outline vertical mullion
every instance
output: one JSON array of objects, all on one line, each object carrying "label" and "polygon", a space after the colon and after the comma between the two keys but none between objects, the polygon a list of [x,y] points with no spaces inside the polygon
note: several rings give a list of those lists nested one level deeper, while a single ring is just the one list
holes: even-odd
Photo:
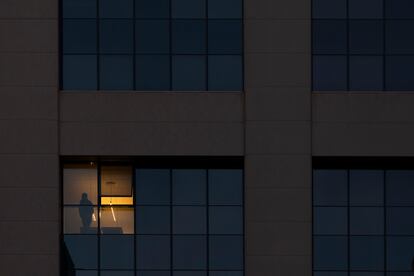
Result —
[{"label": "vertical mullion", "polygon": [[209,29],[208,24],[209,26],[209,21],[208,4],[208,0],[205,0],[205,20],[204,18],[205,24],[205,33],[206,31],[205,38],[205,54],[206,58],[205,67],[206,73],[205,71],[206,83],[206,91],[209,91],[209,52],[208,41],[209,37],[208,33]]},{"label": "vertical mullion", "polygon": [[169,58],[170,62],[169,67],[170,68],[169,77],[170,82],[169,85],[170,90],[173,90],[173,57],[172,44],[173,40],[172,37],[173,33],[172,30],[173,30],[172,26],[173,22],[172,17],[172,0],[170,0],[169,3],[169,18],[167,19],[169,23]]},{"label": "vertical mullion", "polygon": [[99,4],[99,0],[96,0],[96,20],[95,18],[96,24],[96,33],[97,31],[96,40],[96,54],[97,62],[96,66],[97,74],[97,85],[96,83],[97,90],[100,90],[100,21]]},{"label": "vertical mullion", "polygon": [[349,7],[349,0],[347,0],[346,3],[346,34],[347,38],[346,59],[346,64],[347,68],[346,73],[347,74],[346,79],[347,83],[346,85],[348,93],[350,90],[350,26]]}]

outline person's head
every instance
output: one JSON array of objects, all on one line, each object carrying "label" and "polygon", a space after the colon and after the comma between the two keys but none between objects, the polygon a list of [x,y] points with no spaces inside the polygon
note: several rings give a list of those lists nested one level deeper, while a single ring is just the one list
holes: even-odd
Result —
[{"label": "person's head", "polygon": [[88,198],[88,194],[86,193],[82,193],[82,200],[87,200]]}]

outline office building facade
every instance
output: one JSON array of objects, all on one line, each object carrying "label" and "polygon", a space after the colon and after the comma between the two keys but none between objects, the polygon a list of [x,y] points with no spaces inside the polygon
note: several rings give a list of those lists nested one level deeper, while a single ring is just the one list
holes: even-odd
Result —
[{"label": "office building facade", "polygon": [[0,2],[0,197],[0,275],[177,276],[304,276],[402,276],[411,275],[414,250],[414,228],[410,220],[414,209],[413,132],[414,103],[412,23],[414,19],[414,7],[409,0],[170,0],[122,0],[5,0]]}]

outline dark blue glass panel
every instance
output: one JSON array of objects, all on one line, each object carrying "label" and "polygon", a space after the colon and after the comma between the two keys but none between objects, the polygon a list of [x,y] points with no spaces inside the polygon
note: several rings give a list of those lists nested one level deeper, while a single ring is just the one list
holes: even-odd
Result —
[{"label": "dark blue glass panel", "polygon": [[133,90],[133,56],[131,55],[117,56],[119,55],[105,55],[100,57],[100,89],[105,90]]},{"label": "dark blue glass panel", "polygon": [[384,237],[350,237],[350,270],[363,270],[367,271],[371,270],[376,271],[380,271],[384,269]]},{"label": "dark blue glass panel", "polygon": [[386,90],[393,91],[401,91],[414,90],[414,79],[412,73],[414,70],[414,56],[387,56],[386,59]]},{"label": "dark blue glass panel", "polygon": [[313,54],[347,54],[347,20],[313,20],[313,30],[312,34],[313,38]]},{"label": "dark blue glass panel", "polygon": [[382,235],[384,232],[384,208],[378,207],[350,207],[350,235]]},{"label": "dark blue glass panel", "polygon": [[313,189],[314,205],[318,205],[347,206],[348,202],[347,191],[347,181],[348,174],[346,170],[314,170],[313,175]]},{"label": "dark blue glass panel", "polygon": [[387,194],[386,196],[387,202],[387,206],[414,206],[414,171],[395,170],[391,170],[386,172],[386,178],[387,182],[386,189]]},{"label": "dark blue glass panel", "polygon": [[118,20],[114,19],[105,19],[100,21],[100,49],[101,53],[133,53],[133,20],[128,20],[122,19]]},{"label": "dark blue glass panel", "polygon": [[314,223],[313,221],[314,233],[316,235],[344,235],[348,234],[348,212],[346,207],[315,207],[314,210]]},{"label": "dark blue glass panel", "polygon": [[[383,276],[386,274],[383,272],[352,272],[351,271],[350,276]],[[388,273],[387,275],[389,276]]]},{"label": "dark blue glass panel", "polygon": [[383,56],[351,56],[349,62],[349,89],[356,91],[378,91],[383,90],[384,85],[383,70]]},{"label": "dark blue glass panel", "polygon": [[351,170],[349,175],[350,179],[350,206],[382,206],[384,203],[384,172],[380,170]]},{"label": "dark blue glass panel", "polygon": [[96,53],[97,49],[96,20],[71,20],[67,19],[63,21],[63,54],[74,53],[82,53],[80,54]]},{"label": "dark blue glass panel", "polygon": [[348,237],[314,237],[314,270],[348,270]]},{"label": "dark blue glass panel", "polygon": [[313,90],[318,91],[347,91],[347,56],[313,56]]},{"label": "dark blue glass panel", "polygon": [[173,239],[173,268],[176,270],[189,270],[193,269],[198,270],[202,270],[206,269],[206,256],[207,252],[206,245],[206,236],[175,236]]},{"label": "dark blue glass panel", "polygon": [[150,205],[158,204],[163,205],[170,205],[170,170],[166,169],[136,169],[136,204],[141,205],[149,204]]},{"label": "dark blue glass panel", "polygon": [[174,271],[173,274],[173,276],[207,276],[207,272],[205,271]]},{"label": "dark blue glass panel", "polygon": [[172,180],[173,194],[173,204],[178,205],[206,205],[206,194],[207,170],[173,170]]},{"label": "dark blue glass panel", "polygon": [[133,16],[133,1],[135,0],[99,0],[99,14],[100,18],[132,18]]},{"label": "dark blue glass panel", "polygon": [[206,56],[173,56],[172,76],[172,80],[173,90],[190,91],[199,91],[206,90]]},{"label": "dark blue glass panel", "polygon": [[79,270],[77,271],[65,271],[63,275],[66,276],[98,276],[98,272],[93,270],[87,270],[85,271]]},{"label": "dark blue glass panel", "polygon": [[100,276],[135,276],[135,272],[133,271],[119,271],[113,270],[115,271],[102,271],[100,272]]},{"label": "dark blue glass panel", "polygon": [[166,206],[136,206],[136,233],[141,234],[170,234],[170,207]]},{"label": "dark blue glass panel", "polygon": [[166,55],[137,55],[136,58],[136,90],[159,90],[161,91],[170,89],[170,56]]},{"label": "dark blue glass panel", "polygon": [[174,54],[202,54],[206,52],[206,22],[203,20],[173,20],[172,23],[172,50]]},{"label": "dark blue glass panel", "polygon": [[414,255],[414,237],[387,237],[387,270],[392,271],[412,271],[412,263]]},{"label": "dark blue glass panel", "polygon": [[97,1],[98,0],[62,0],[62,4],[63,18],[96,18],[96,14],[97,8],[96,9]]},{"label": "dark blue glass panel", "polygon": [[172,18],[205,18],[206,14],[206,0],[171,0],[171,6]]},{"label": "dark blue glass panel", "polygon": [[136,276],[171,276],[171,272],[169,271],[137,271],[136,274]]},{"label": "dark blue glass panel", "polygon": [[141,53],[164,54],[168,54],[170,50],[169,20],[137,20],[135,34],[136,32],[136,53],[140,54]]},{"label": "dark blue glass panel", "polygon": [[242,18],[242,0],[208,0],[208,17],[211,18],[226,18],[230,19],[231,18],[238,19]]},{"label": "dark blue glass panel", "polygon": [[412,276],[412,272],[387,272],[386,276]]},{"label": "dark blue glass panel", "polygon": [[344,272],[330,271],[318,271],[313,273],[314,276],[348,276],[348,272]]},{"label": "dark blue glass panel", "polygon": [[231,207],[233,206],[225,207],[220,207],[209,207],[209,234],[243,234],[243,211],[242,207]]},{"label": "dark blue glass panel", "polygon": [[89,235],[64,235],[64,244],[63,248],[64,256],[64,263],[67,269],[96,269],[98,264],[98,258],[97,254],[98,250],[97,236]]},{"label": "dark blue glass panel", "polygon": [[385,30],[386,34],[386,50],[387,54],[414,54],[414,38],[411,34],[414,27],[414,20],[387,20]]},{"label": "dark blue glass panel", "polygon": [[102,235],[100,238],[100,263],[101,269],[134,269],[134,237],[131,235]]},{"label": "dark blue glass panel", "polygon": [[383,18],[383,0],[348,0],[349,2],[349,17],[352,19],[373,19],[377,18],[379,19]]},{"label": "dark blue glass panel", "polygon": [[241,91],[243,88],[243,75],[242,60],[242,56],[210,55],[208,58],[208,84],[209,90],[218,91]]},{"label": "dark blue glass panel", "polygon": [[242,276],[245,274],[241,271],[209,271],[209,276]]},{"label": "dark blue glass panel", "polygon": [[142,236],[138,235],[136,238],[136,259],[137,269],[141,270],[147,270],[151,269],[160,270],[166,270],[170,269],[170,236]]},{"label": "dark blue glass panel", "polygon": [[243,236],[209,236],[209,270],[243,270]]},{"label": "dark blue glass panel", "polygon": [[347,1],[345,0],[313,0],[312,3],[312,8],[313,18],[346,18],[347,14]]},{"label": "dark blue glass panel", "polygon": [[414,208],[405,207],[401,208],[397,208],[387,208],[387,235],[414,235]]},{"label": "dark blue glass panel", "polygon": [[213,170],[209,170],[209,205],[243,205],[243,170],[225,170],[215,169]]},{"label": "dark blue glass panel", "polygon": [[385,5],[386,17],[389,18],[414,18],[414,1],[410,0],[385,0]]},{"label": "dark blue glass panel", "polygon": [[210,20],[208,23],[208,52],[211,54],[242,54],[242,20]]},{"label": "dark blue glass panel", "polygon": [[97,57],[94,55],[64,55],[63,60],[63,89],[68,90],[97,90]]},{"label": "dark blue glass panel", "polygon": [[206,207],[196,206],[173,206],[173,234],[207,234],[207,216],[206,218],[207,212]]},{"label": "dark blue glass panel", "polygon": [[349,23],[349,50],[350,54],[383,54],[383,22],[379,20],[350,20]]},{"label": "dark blue glass panel", "polygon": [[136,18],[169,18],[170,16],[170,0],[135,0],[135,14]]}]

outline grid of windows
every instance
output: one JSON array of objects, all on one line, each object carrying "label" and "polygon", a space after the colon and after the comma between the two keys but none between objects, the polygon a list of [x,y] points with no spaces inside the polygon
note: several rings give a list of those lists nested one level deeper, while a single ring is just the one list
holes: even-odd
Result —
[{"label": "grid of windows", "polygon": [[313,28],[312,32],[313,74],[313,91],[401,91],[414,90],[414,80],[411,73],[414,69],[414,41],[412,33],[414,26],[414,1],[408,0],[313,0]]},{"label": "grid of windows", "polygon": [[243,62],[242,57],[243,47],[242,0],[62,0],[62,88],[66,90],[120,90],[163,91],[167,90],[182,91],[240,91],[243,87]]},{"label": "grid of windows", "polygon": [[347,275],[356,276],[399,276],[412,275],[414,260],[414,170],[335,170],[337,169],[323,170],[314,170],[313,189],[313,211],[314,215],[313,228],[314,250],[313,267],[315,276],[343,276]]},{"label": "grid of windows", "polygon": [[64,239],[62,247],[64,275],[105,276],[243,276],[244,265],[243,188],[243,170],[237,169],[178,168],[144,168],[137,166],[99,163],[81,164],[65,164],[63,171],[63,227]]}]

